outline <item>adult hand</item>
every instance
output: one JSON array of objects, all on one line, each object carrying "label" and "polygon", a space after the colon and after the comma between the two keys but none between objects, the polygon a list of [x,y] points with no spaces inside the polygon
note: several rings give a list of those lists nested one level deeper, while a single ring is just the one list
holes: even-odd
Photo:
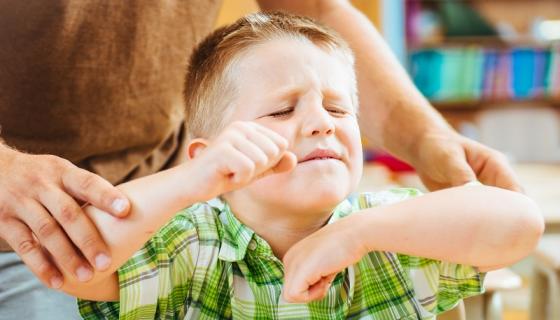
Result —
[{"label": "adult hand", "polygon": [[87,202],[96,207],[119,217],[125,216],[130,206],[128,201],[120,191],[98,176],[75,166],[68,161],[51,155],[32,155],[19,152],[0,145],[0,237],[6,240],[36,276],[46,285],[58,289],[63,283],[62,269],[73,275],[80,281],[88,281],[92,275],[92,265],[102,271],[110,265],[110,259],[106,245],[95,227],[82,210],[77,201]]},{"label": "adult hand", "polygon": [[477,180],[486,185],[494,186],[522,193],[522,188],[514,172],[507,159],[502,153],[455,133],[440,133],[438,134],[429,134],[420,139],[416,146],[418,156],[417,160],[412,163],[426,187],[431,191],[453,186],[459,186],[471,181]]},{"label": "adult hand", "polygon": [[194,159],[190,162],[197,167],[195,181],[201,181],[200,195],[196,197],[201,201],[210,199],[222,194],[244,187],[253,181],[274,173],[279,173],[291,171],[296,166],[297,160],[295,155],[288,151],[288,143],[285,138],[274,131],[254,122],[248,121],[238,121],[228,125],[213,141],[207,141],[203,139],[195,139],[188,146],[189,157]]}]

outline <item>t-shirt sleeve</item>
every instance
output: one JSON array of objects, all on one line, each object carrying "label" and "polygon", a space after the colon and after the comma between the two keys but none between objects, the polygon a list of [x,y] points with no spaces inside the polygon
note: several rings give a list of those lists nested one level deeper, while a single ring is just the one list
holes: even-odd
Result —
[{"label": "t-shirt sleeve", "polygon": [[183,312],[183,306],[190,287],[198,252],[198,238],[197,231],[187,216],[185,211],[178,214],[155,235],[122,266],[118,270],[119,288],[119,302],[101,302],[78,299],[78,305],[81,316],[85,319],[103,319],[178,318]]},{"label": "t-shirt sleeve", "polygon": [[426,310],[432,313],[437,314],[447,311],[453,308],[462,300],[468,297],[478,295],[484,292],[483,283],[485,274],[479,272],[475,267],[423,258],[398,254],[398,258],[402,266],[408,274],[413,285],[416,298]]}]

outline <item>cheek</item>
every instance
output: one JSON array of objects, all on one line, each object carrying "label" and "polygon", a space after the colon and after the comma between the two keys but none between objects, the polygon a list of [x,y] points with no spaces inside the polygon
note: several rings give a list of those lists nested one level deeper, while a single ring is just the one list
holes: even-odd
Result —
[{"label": "cheek", "polygon": [[295,130],[293,123],[289,121],[275,121],[257,120],[257,124],[258,123],[271,130],[277,133],[283,137],[289,142],[289,146],[293,146]]},{"label": "cheek", "polygon": [[361,163],[363,156],[360,131],[356,120],[352,120],[342,123],[338,131],[339,133],[339,139],[346,148],[349,154],[350,159],[352,163],[354,163],[359,160]]},{"label": "cheek", "polygon": [[349,166],[351,171],[352,183],[357,183],[361,177],[363,166],[363,151],[361,141],[361,137],[358,125],[354,120],[352,123],[347,123],[341,128],[339,136],[341,143],[345,146],[348,153]]}]

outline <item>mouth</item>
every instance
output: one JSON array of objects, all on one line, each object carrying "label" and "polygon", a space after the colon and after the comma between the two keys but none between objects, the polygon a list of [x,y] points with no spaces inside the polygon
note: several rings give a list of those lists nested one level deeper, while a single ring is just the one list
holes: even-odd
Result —
[{"label": "mouth", "polygon": [[342,157],[336,152],[332,150],[326,149],[315,149],[304,157],[298,161],[298,163],[302,163],[311,161],[324,160],[337,160],[341,161]]}]

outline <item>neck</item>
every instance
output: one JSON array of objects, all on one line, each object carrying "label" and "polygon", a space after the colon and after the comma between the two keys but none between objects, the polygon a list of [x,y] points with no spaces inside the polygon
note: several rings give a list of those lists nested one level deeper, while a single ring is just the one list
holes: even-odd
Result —
[{"label": "neck", "polygon": [[264,206],[257,201],[236,196],[228,196],[226,200],[237,218],[244,224],[249,227],[270,245],[276,257],[282,259],[288,250],[295,244],[304,238],[318,230],[326,224],[332,213],[332,209],[328,210],[320,210],[309,212],[297,211],[292,208],[287,208]]}]

